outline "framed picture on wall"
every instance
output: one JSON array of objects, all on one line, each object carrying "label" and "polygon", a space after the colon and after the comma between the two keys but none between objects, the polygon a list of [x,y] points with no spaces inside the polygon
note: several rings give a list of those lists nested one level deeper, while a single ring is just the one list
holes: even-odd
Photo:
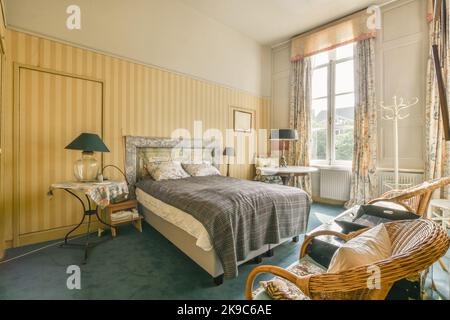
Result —
[{"label": "framed picture on wall", "polygon": [[243,111],[234,109],[236,110],[233,110],[233,121],[234,131],[239,132],[250,133],[252,129],[253,114],[250,112]]}]

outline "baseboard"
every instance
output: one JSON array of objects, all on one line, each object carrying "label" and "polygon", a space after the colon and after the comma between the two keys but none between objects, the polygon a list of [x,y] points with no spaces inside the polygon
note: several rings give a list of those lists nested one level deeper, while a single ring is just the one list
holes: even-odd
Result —
[{"label": "baseboard", "polygon": [[6,252],[7,249],[9,249],[13,247],[13,240],[6,240],[4,244],[4,248]]},{"label": "baseboard", "polygon": [[[17,247],[39,243],[56,240],[63,239],[64,237],[74,226],[67,226],[69,227],[64,227],[56,229],[49,230],[43,231],[27,234],[19,235],[17,243]],[[86,233],[87,229],[87,223],[82,224],[76,231],[71,234],[71,237],[79,235]],[[96,220],[95,222],[91,222],[90,230],[93,231],[97,230],[99,228],[99,224]],[[104,229],[104,226],[101,228]]]},{"label": "baseboard", "polygon": [[326,199],[319,197],[313,196],[312,198],[315,203],[327,204],[329,205],[344,206],[346,202],[344,201],[330,199]]}]

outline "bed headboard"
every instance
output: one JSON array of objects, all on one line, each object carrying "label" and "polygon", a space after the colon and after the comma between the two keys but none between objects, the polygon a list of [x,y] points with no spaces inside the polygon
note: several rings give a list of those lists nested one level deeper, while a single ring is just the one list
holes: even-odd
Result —
[{"label": "bed headboard", "polygon": [[151,137],[125,136],[125,173],[130,184],[133,185],[142,178],[148,175],[144,167],[144,159],[151,162],[172,160],[179,161],[183,163],[193,161],[197,162],[208,161],[217,167],[219,166],[220,154],[220,144],[215,140],[204,141],[206,140],[158,138]]}]

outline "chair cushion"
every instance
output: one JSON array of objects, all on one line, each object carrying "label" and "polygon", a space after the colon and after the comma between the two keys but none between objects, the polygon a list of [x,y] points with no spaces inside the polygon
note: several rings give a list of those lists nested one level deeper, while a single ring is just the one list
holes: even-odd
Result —
[{"label": "chair cushion", "polygon": [[[253,295],[257,300],[265,300],[269,299],[278,300],[309,300],[309,298],[294,284],[280,277],[275,277],[269,281],[260,281],[261,287],[254,292]],[[318,264],[312,259],[307,256],[299,261],[290,266],[287,270],[299,276],[304,276],[312,274],[326,273],[326,269]]]},{"label": "chair cushion", "polygon": [[339,248],[333,256],[332,260],[328,269],[328,273],[339,273],[354,268],[375,263],[383,260],[391,256],[392,250],[392,246],[390,238],[386,228],[383,223],[373,228],[352,239]]},{"label": "chair cushion", "polygon": [[386,208],[394,210],[407,211],[407,209],[403,206],[399,204],[393,202],[387,201],[378,201],[372,204],[372,205]]},{"label": "chair cushion", "polygon": [[279,165],[279,159],[277,158],[267,158],[260,157],[256,158],[256,166],[257,168],[274,167],[278,167]]}]

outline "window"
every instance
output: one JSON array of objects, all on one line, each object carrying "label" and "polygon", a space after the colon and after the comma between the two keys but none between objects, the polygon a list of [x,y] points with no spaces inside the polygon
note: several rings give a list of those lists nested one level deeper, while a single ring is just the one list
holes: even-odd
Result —
[{"label": "window", "polygon": [[312,98],[311,121],[311,159],[314,164],[333,165],[351,165],[353,154],[354,136],[354,110],[355,106],[354,83],[354,45],[350,44],[336,49],[318,54],[312,57],[313,71],[312,77],[311,94]]}]

